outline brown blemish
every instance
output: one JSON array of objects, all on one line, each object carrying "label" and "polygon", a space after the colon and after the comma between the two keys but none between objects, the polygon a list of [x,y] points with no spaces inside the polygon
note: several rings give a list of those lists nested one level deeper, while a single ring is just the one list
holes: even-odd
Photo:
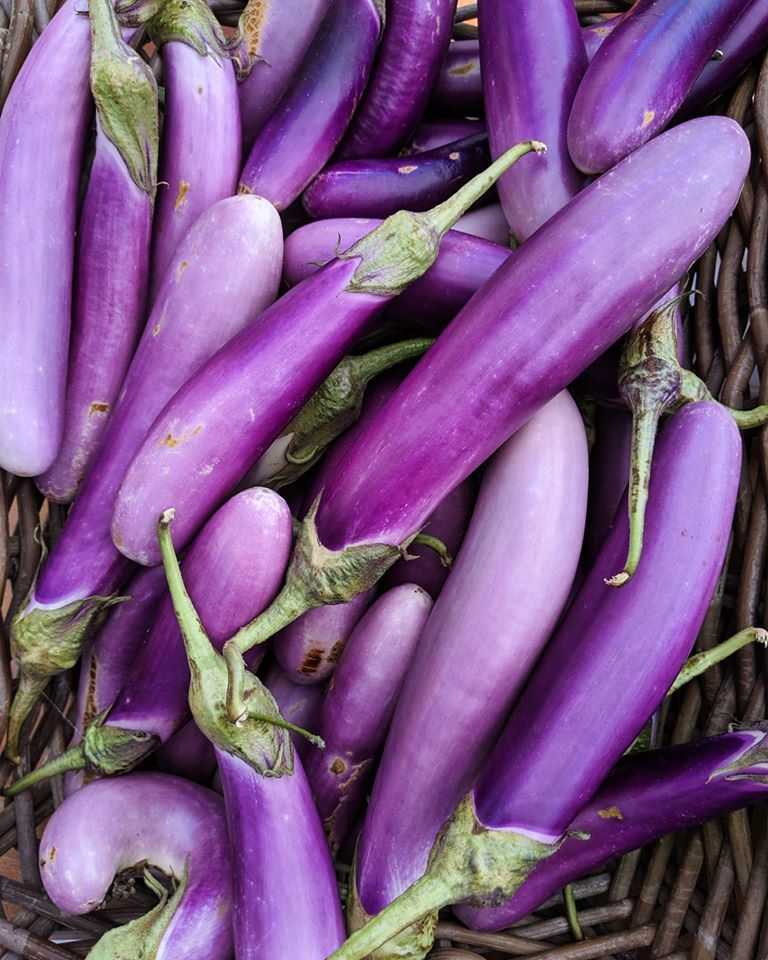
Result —
[{"label": "brown blemish", "polygon": [[248,52],[251,56],[257,55],[259,51],[261,33],[270,5],[269,0],[250,0],[241,17],[240,25],[242,35],[245,41]]},{"label": "brown blemish", "polygon": [[342,775],[346,770],[346,765],[340,757],[336,757],[330,765],[329,768],[332,773],[336,775]]},{"label": "brown blemish", "polygon": [[159,333],[161,329],[161,323],[159,322],[153,327],[152,334],[153,336],[157,336]]},{"label": "brown blemish", "polygon": [[328,655],[328,662],[332,664],[337,662],[342,652],[345,644],[341,641],[336,641],[333,645]]},{"label": "brown blemish", "polygon": [[307,653],[299,669],[300,673],[305,676],[312,676],[317,670],[323,661],[323,650],[320,648],[311,648]]},{"label": "brown blemish", "polygon": [[478,67],[478,60],[470,60],[465,64],[454,67],[448,71],[449,75],[459,76],[468,74]]},{"label": "brown blemish", "polygon": [[197,91],[198,94],[203,94],[203,88],[202,86],[198,86]]},{"label": "brown blemish", "polygon": [[612,806],[604,809],[598,810],[598,816],[604,819],[610,819],[623,820],[624,818],[620,810],[617,806]]},{"label": "brown blemish", "polygon": [[161,447],[165,446],[172,449],[178,446],[186,440],[200,433],[203,425],[199,425],[188,434],[177,437],[170,433],[160,442],[159,446]]},{"label": "brown blemish", "polygon": [[89,418],[99,413],[106,413],[110,408],[110,404],[106,402],[94,401],[89,405],[88,412],[88,416]]},{"label": "brown blemish", "polygon": [[96,657],[92,655],[89,663],[87,687],[83,716],[83,723],[84,727],[89,724],[98,711],[96,701],[96,687],[98,676],[98,666]]},{"label": "brown blemish", "polygon": [[181,208],[184,203],[190,187],[190,183],[181,179],[174,207],[174,212],[177,212]]},{"label": "brown blemish", "polygon": [[643,116],[643,120],[642,127],[644,128],[648,126],[653,120],[655,116],[655,111],[645,110]]},{"label": "brown blemish", "polygon": [[453,152],[449,154],[449,159],[454,160],[458,160],[460,156],[459,152]]},{"label": "brown blemish", "polygon": [[405,174],[409,174],[417,170],[417,166],[413,165],[406,165],[398,168],[398,173]]},{"label": "brown blemish", "polygon": [[182,259],[177,268],[176,275],[177,279],[182,275],[189,265],[189,261],[186,259]]}]

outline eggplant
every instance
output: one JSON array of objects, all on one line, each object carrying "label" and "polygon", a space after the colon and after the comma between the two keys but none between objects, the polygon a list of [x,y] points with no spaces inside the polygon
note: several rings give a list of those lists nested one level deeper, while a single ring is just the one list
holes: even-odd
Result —
[{"label": "eggplant", "polygon": [[454,119],[452,120],[425,120],[419,124],[409,142],[400,152],[404,155],[417,154],[478,133],[485,132],[485,123],[480,120]]},{"label": "eggplant", "polygon": [[483,112],[483,102],[479,42],[473,39],[454,40],[449,46],[431,95],[429,105],[430,112],[436,115],[480,116]]},{"label": "eggplant", "polygon": [[282,212],[300,195],[311,180],[327,163],[343,135],[363,93],[381,30],[381,11],[377,0],[332,0],[328,13],[322,22],[295,79],[254,141],[240,177],[239,191],[256,194],[269,200]]},{"label": "eggplant", "polygon": [[[84,638],[97,622],[132,568],[112,543],[109,527],[115,497],[129,461],[154,419],[187,378],[210,356],[275,298],[279,282],[282,252],[280,217],[267,201],[250,197],[233,197],[219,202],[202,216],[180,246],[151,313],[99,449],[60,536],[12,626],[12,645],[21,665],[21,683],[13,709],[6,753],[13,757],[21,722],[50,677],[75,664]],[[163,440],[172,446],[173,437]]]},{"label": "eggplant", "polygon": [[722,39],[749,5],[750,0],[638,0],[595,54],[576,93],[568,123],[567,144],[573,162],[585,173],[599,173],[611,167],[663,130],[682,104],[696,79]]},{"label": "eggplant", "polygon": [[495,454],[486,468],[476,506],[459,556],[430,618],[403,687],[377,775],[357,850],[352,917],[377,913],[423,874],[436,836],[453,809],[469,789],[567,602],[581,549],[586,509],[588,470],[587,444],[580,412],[566,391],[545,406]]},{"label": "eggplant", "polygon": [[498,188],[501,201],[511,231],[518,242],[523,242],[579,192],[584,178],[574,165],[568,152],[566,129],[575,94],[587,65],[587,57],[573,0],[480,0],[478,7],[479,36],[485,110],[492,157],[497,156],[524,136],[535,135],[549,145],[545,163],[534,164],[524,161],[500,179]]},{"label": "eggplant", "polygon": [[142,58],[123,39],[109,0],[98,0],[89,6],[92,31],[91,84],[96,104],[96,134],[94,154],[78,230],[73,327],[65,401],[62,445],[52,465],[36,483],[48,498],[66,504],[73,499],[100,442],[132,356],[144,320],[148,284],[152,214],[157,179],[158,129],[157,90],[153,74]]},{"label": "eggplant", "polygon": [[78,12],[76,0],[67,0],[27,56],[9,93],[0,117],[0,248],[0,314],[3,318],[3,348],[0,352],[0,468],[18,475],[35,476],[50,468],[62,441],[70,327],[77,207],[85,142],[91,111],[88,77],[90,49],[89,20]]},{"label": "eggplant", "polygon": [[[728,413],[712,402],[693,403],[665,425],[657,451],[657,464],[651,483],[644,563],[624,589],[615,591],[603,578],[625,554],[629,528],[625,517],[612,528],[593,567],[532,674],[471,790],[456,806],[433,845],[426,873],[383,911],[359,929],[332,958],[336,960],[363,958],[411,922],[427,917],[441,906],[472,898],[475,905],[497,906],[513,894],[539,862],[554,854],[573,820],[664,698],[689,653],[706,614],[726,551],[740,475],[741,445],[738,431]],[[643,642],[627,642],[640,629]]]},{"label": "eggplant", "polygon": [[378,157],[396,153],[412,132],[423,115],[449,45],[457,0],[434,0],[430,4],[418,0],[387,0],[384,31],[373,71],[362,101],[357,109],[338,152],[339,159],[352,159]]},{"label": "eggplant", "polygon": [[291,83],[328,9],[330,0],[281,0],[280,4],[266,4],[261,0],[248,0],[239,22],[239,34],[233,54],[240,82],[238,89],[243,142],[244,149],[248,150]]},{"label": "eggplant", "polygon": [[94,960],[118,957],[160,956],[169,960],[228,960],[232,955],[232,867],[224,808],[221,798],[210,790],[169,775],[138,773],[90,784],[58,806],[46,824],[40,844],[41,877],[48,897],[61,909],[76,916],[97,909],[108,895],[114,876],[136,864],[153,865],[177,883],[172,896],[145,872],[145,876],[160,897],[160,903],[146,915],[108,932],[88,954]]},{"label": "eggplant", "polygon": [[315,219],[335,217],[367,217],[384,218],[402,209],[424,211],[448,198],[457,188],[482,171],[489,164],[488,139],[484,132],[408,157],[389,157],[377,159],[344,160],[328,166],[318,175],[303,194],[302,203],[309,216]]},{"label": "eggplant", "polygon": [[[281,715],[293,724],[304,729],[311,728],[325,688],[319,684],[297,684],[285,673],[276,661],[272,661],[266,669],[262,671],[262,680],[275,699]],[[297,738],[294,734],[294,744]]]},{"label": "eggplant", "polygon": [[587,519],[584,548],[584,559],[590,566],[594,560],[602,543],[612,524],[627,487],[629,472],[632,426],[630,412],[610,407],[598,407],[596,415],[596,439],[590,455],[590,478]]},{"label": "eggplant", "polygon": [[401,584],[382,594],[361,619],[349,639],[313,723],[313,730],[327,744],[323,751],[308,749],[305,758],[306,773],[333,855],[337,852],[362,805],[374,771],[373,767],[384,741],[403,681],[408,672],[433,604],[428,594],[415,584]]},{"label": "eggplant", "polygon": [[159,747],[154,756],[157,767],[160,771],[204,784],[209,784],[217,768],[217,759],[214,749],[206,737],[199,729],[193,720],[189,720],[164,743]]},{"label": "eggplant", "polygon": [[582,28],[582,39],[584,43],[588,61],[591,62],[598,50],[605,40],[616,28],[623,17],[623,13],[605,20],[599,23],[590,25]]},{"label": "eggplant", "polygon": [[499,204],[489,204],[489,205],[470,211],[461,218],[454,227],[455,230],[507,247],[510,242],[509,228],[503,210]]},{"label": "eggplant", "polygon": [[461,921],[475,930],[502,930],[519,921],[563,887],[620,856],[652,842],[669,833],[714,820],[743,807],[763,800],[768,784],[765,765],[768,760],[766,725],[742,726],[734,732],[623,758],[572,822],[567,838],[552,856],[542,861],[508,902],[497,908],[478,908],[463,903],[453,909]]}]

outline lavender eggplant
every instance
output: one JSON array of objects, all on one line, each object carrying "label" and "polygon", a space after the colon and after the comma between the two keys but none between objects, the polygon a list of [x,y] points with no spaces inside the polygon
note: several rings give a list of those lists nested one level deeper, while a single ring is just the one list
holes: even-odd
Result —
[{"label": "lavender eggplant", "polygon": [[599,173],[609,168],[664,129],[679,108],[719,42],[749,5],[749,0],[639,0],[600,47],[585,73],[574,100],[568,123],[567,139],[569,152],[577,167],[587,173]]},{"label": "lavender eggplant", "polygon": [[454,229],[461,232],[507,247],[510,242],[509,227],[500,204],[489,204],[489,205],[470,211],[457,222]]},{"label": "lavender eggplant", "polygon": [[265,4],[260,0],[249,0],[240,18],[239,33],[233,55],[237,65],[240,82],[238,89],[244,149],[249,148],[289,86],[312,41],[329,6],[329,0],[284,0],[279,4]]},{"label": "lavender eggplant", "polygon": [[75,0],[67,0],[27,57],[7,98],[0,119],[0,268],[0,314],[3,318],[3,349],[0,353],[0,467],[18,475],[36,476],[50,467],[58,452],[62,437],[72,294],[76,218],[82,161],[91,108],[88,81],[90,34],[88,20],[78,12]]},{"label": "lavender eggplant", "polygon": [[[555,853],[571,822],[662,700],[681,667],[703,621],[724,559],[737,491],[742,451],[738,431],[728,413],[709,401],[690,405],[665,426],[658,450],[649,506],[646,561],[623,591],[612,590],[602,579],[626,550],[628,531],[625,517],[611,529],[594,566],[535,669],[471,791],[457,805],[434,844],[426,872],[401,897],[350,937],[332,960],[361,959],[412,922],[449,903],[472,898],[476,905],[497,905],[514,893],[538,863]],[[642,643],[626,642],[637,629],[642,631]],[[694,483],[698,496],[689,496]]]},{"label": "lavender eggplant", "polygon": [[497,908],[477,908],[464,903],[453,908],[460,920],[475,930],[499,930],[507,928],[531,912],[562,887],[623,854],[647,844],[671,832],[714,820],[742,807],[763,800],[768,789],[766,727],[762,723],[700,741],[624,757],[571,824],[568,837],[553,855],[538,865],[509,902]]},{"label": "lavender eggplant", "polygon": [[215,752],[207,737],[201,732],[193,720],[190,720],[161,745],[155,754],[155,761],[160,771],[205,784],[209,784],[217,768],[217,760]]},{"label": "lavender eggplant", "polygon": [[52,815],[45,827],[40,846],[41,877],[47,894],[58,907],[76,916],[96,909],[106,897],[116,873],[143,862],[155,866],[177,882],[177,889],[170,897],[162,887],[161,901],[149,914],[105,934],[88,955],[95,960],[119,956],[161,956],[167,960],[227,960],[232,954],[232,870],[224,807],[220,797],[205,788],[168,775],[141,773],[92,784],[67,799]]},{"label": "lavender eggplant", "polygon": [[418,126],[412,138],[400,153],[404,155],[417,154],[475,134],[485,132],[485,125],[483,121],[475,120],[457,119],[459,120],[426,120]]},{"label": "lavender eggplant", "polygon": [[157,175],[158,127],[157,89],[152,72],[139,55],[123,41],[110,1],[100,0],[89,5],[92,28],[91,84],[97,108],[95,150],[78,231],[77,272],[72,340],[65,403],[64,429],[61,447],[51,468],[36,482],[49,499],[70,503],[97,449],[132,356],[143,323],[148,282],[152,215]]},{"label": "lavender eggplant", "polygon": [[449,197],[457,188],[484,169],[489,163],[487,135],[481,133],[407,158],[393,157],[369,160],[343,160],[327,167],[317,176],[304,193],[302,201],[306,212],[314,219],[336,217],[386,217],[401,209],[424,211]]},{"label": "lavender eggplant", "polygon": [[569,115],[576,91],[588,63],[575,8],[569,0],[518,0],[513,5],[502,0],[481,0],[478,7],[480,47],[483,69],[483,95],[492,157],[497,156],[535,128],[549,148],[545,164],[533,165],[524,161],[499,180],[499,196],[512,233],[521,243],[565,205],[582,187],[583,177],[569,157],[566,133]]},{"label": "lavender eggplant", "polygon": [[263,682],[275,699],[281,715],[296,726],[307,729],[311,728],[325,688],[317,684],[308,685],[295,683],[276,662],[272,662],[262,674]]},{"label": "lavender eggplant", "polygon": [[373,773],[372,767],[382,747],[399,694],[433,604],[427,593],[414,584],[400,584],[380,596],[353,631],[318,711],[313,728],[326,744],[324,751],[308,749],[305,760],[306,772],[333,854],[338,850],[361,807]]},{"label": "lavender eggplant", "polygon": [[184,381],[215,351],[271,302],[277,291],[282,256],[280,219],[267,201],[250,197],[233,197],[219,202],[202,216],[181,244],[156,300],[98,452],[61,534],[13,625],[12,638],[15,653],[21,664],[22,680],[13,710],[7,753],[14,756],[20,724],[49,677],[75,664],[86,634],[110,604],[130,568],[113,543],[109,531],[113,502],[127,465],[155,417]]},{"label": "lavender eggplant", "polygon": [[427,270],[436,257],[440,238],[513,161],[542,145],[530,141],[513,148],[484,173],[463,187],[455,196],[427,213],[399,212],[300,285],[293,288],[206,364],[178,393],[152,427],[129,468],[116,502],[112,537],[125,554],[145,564],[156,563],[159,553],[155,535],[156,517],[171,503],[178,512],[174,533],[179,547],[186,543],[203,520],[274,439],[394,295]]},{"label": "lavender eggplant", "polygon": [[[587,444],[580,412],[565,391],[536,414],[489,462],[463,547],[429,621],[403,688],[378,772],[357,851],[353,915],[376,914],[423,874],[436,835],[456,804],[469,789],[521,689],[556,624],[569,595],[582,544],[587,494]],[[433,932],[428,928],[414,931],[418,943]],[[456,663],[462,663],[461,676],[456,675]]]},{"label": "lavender eggplant", "polygon": [[381,13],[376,0],[332,0],[331,6],[321,25],[296,78],[253,143],[240,178],[239,192],[255,193],[270,200],[278,210],[284,210],[299,196],[311,180],[327,163],[344,133],[363,93],[381,30]]},{"label": "lavender eggplant", "polygon": [[374,69],[363,100],[355,114],[339,150],[339,157],[343,159],[378,157],[397,152],[423,115],[449,45],[457,0],[440,0],[427,4],[414,0],[389,0],[386,4],[386,23]]},{"label": "lavender eggplant", "polygon": [[479,41],[470,39],[453,41],[449,46],[430,99],[429,108],[432,113],[438,115],[477,116],[483,114],[483,104],[479,46]]}]

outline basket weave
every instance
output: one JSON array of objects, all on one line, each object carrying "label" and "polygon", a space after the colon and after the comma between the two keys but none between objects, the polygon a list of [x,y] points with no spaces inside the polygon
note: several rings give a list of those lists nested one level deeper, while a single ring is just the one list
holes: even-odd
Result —
[{"label": "basket weave", "polygon": [[[749,960],[768,957],[768,835],[765,806],[760,804],[698,829],[665,838],[574,886],[584,940],[575,941],[559,903],[550,904],[503,934],[475,933],[458,924],[447,910],[438,927],[433,960],[471,960],[534,955],[540,960],[583,960],[634,955],[672,960]],[[734,215],[696,266],[693,284],[701,293],[685,325],[696,372],[723,401],[735,407],[768,400],[768,377],[762,376],[768,355],[768,134],[768,57],[759,57],[715,111],[728,114],[744,127],[753,145],[752,171]],[[36,830],[63,798],[62,778],[56,778],[8,802],[0,814],[0,957],[69,960],[84,955],[98,935],[147,907],[143,894],[129,886],[129,910],[102,910],[85,917],[69,917],[45,898],[40,880]],[[765,625],[766,560],[768,543],[768,430],[746,434],[744,466],[727,563],[697,644],[703,650],[749,625]],[[40,530],[48,545],[54,542],[64,520],[63,508],[45,502],[31,481],[0,472],[0,571],[3,588],[0,627],[0,729],[4,729],[13,687],[8,641],[9,621],[31,585],[41,552]],[[734,721],[754,721],[765,717],[765,682],[768,653],[748,646],[724,664],[714,667],[675,696],[660,736],[664,744],[722,732]],[[2,105],[26,53],[57,7],[57,0],[0,0],[0,101]],[[54,679],[26,727],[22,764],[27,769],[65,749],[71,730],[73,676],[66,674]],[[627,10],[627,0],[574,0],[583,17]],[[60,947],[47,939],[54,930],[79,930],[91,941]],[[239,5],[236,0],[211,0],[224,23],[233,24]],[[477,35],[465,14],[456,28],[456,36]],[[0,784],[13,772],[0,760]],[[630,250],[624,268],[632,269]]]}]

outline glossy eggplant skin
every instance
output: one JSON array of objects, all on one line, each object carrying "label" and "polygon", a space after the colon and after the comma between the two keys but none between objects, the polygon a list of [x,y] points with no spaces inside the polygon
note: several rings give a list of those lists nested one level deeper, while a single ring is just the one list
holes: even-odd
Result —
[{"label": "glossy eggplant skin", "polygon": [[482,84],[480,64],[479,41],[472,39],[452,41],[449,46],[430,99],[429,110],[434,116],[480,116],[483,112]]},{"label": "glossy eggplant skin", "polygon": [[339,150],[339,158],[346,159],[380,157],[397,152],[422,117],[449,46],[457,0],[386,0],[385,27],[373,71],[362,101],[353,118]]},{"label": "glossy eggplant skin", "polygon": [[479,908],[463,903],[453,908],[460,920],[475,930],[499,930],[507,928],[538,907],[561,888],[622,855],[647,844],[671,832],[688,828],[723,816],[732,811],[764,799],[768,785],[765,772],[766,730],[762,725],[714,737],[623,758],[571,823],[571,834],[553,855],[539,864],[510,901],[497,908]]},{"label": "glossy eggplant skin", "polygon": [[[423,152],[486,130],[484,121],[468,119],[456,119],[452,120],[426,120],[420,123],[413,135],[401,152],[405,155]],[[478,97],[482,96],[480,88],[478,88]]]},{"label": "glossy eggplant skin", "polygon": [[584,179],[569,156],[566,133],[569,116],[576,92],[587,65],[587,57],[575,9],[571,0],[479,0],[478,13],[484,103],[492,157],[497,157],[515,143],[532,136],[547,144],[548,151],[542,163],[522,162],[499,179],[499,195],[512,233],[521,244],[580,191]]},{"label": "glossy eggplant skin", "polygon": [[749,0],[640,0],[624,16],[621,22],[600,47],[589,66],[576,93],[568,123],[567,140],[569,152],[576,166],[586,173],[595,174],[608,169],[662,131],[683,103],[693,84],[717,46],[749,4]]},{"label": "glossy eggplant skin", "polygon": [[586,527],[584,549],[584,562],[591,566],[615,518],[626,489],[629,477],[632,425],[630,412],[625,409],[610,407],[599,407],[595,418],[596,438],[590,456],[590,483],[588,503],[588,518]]}]

